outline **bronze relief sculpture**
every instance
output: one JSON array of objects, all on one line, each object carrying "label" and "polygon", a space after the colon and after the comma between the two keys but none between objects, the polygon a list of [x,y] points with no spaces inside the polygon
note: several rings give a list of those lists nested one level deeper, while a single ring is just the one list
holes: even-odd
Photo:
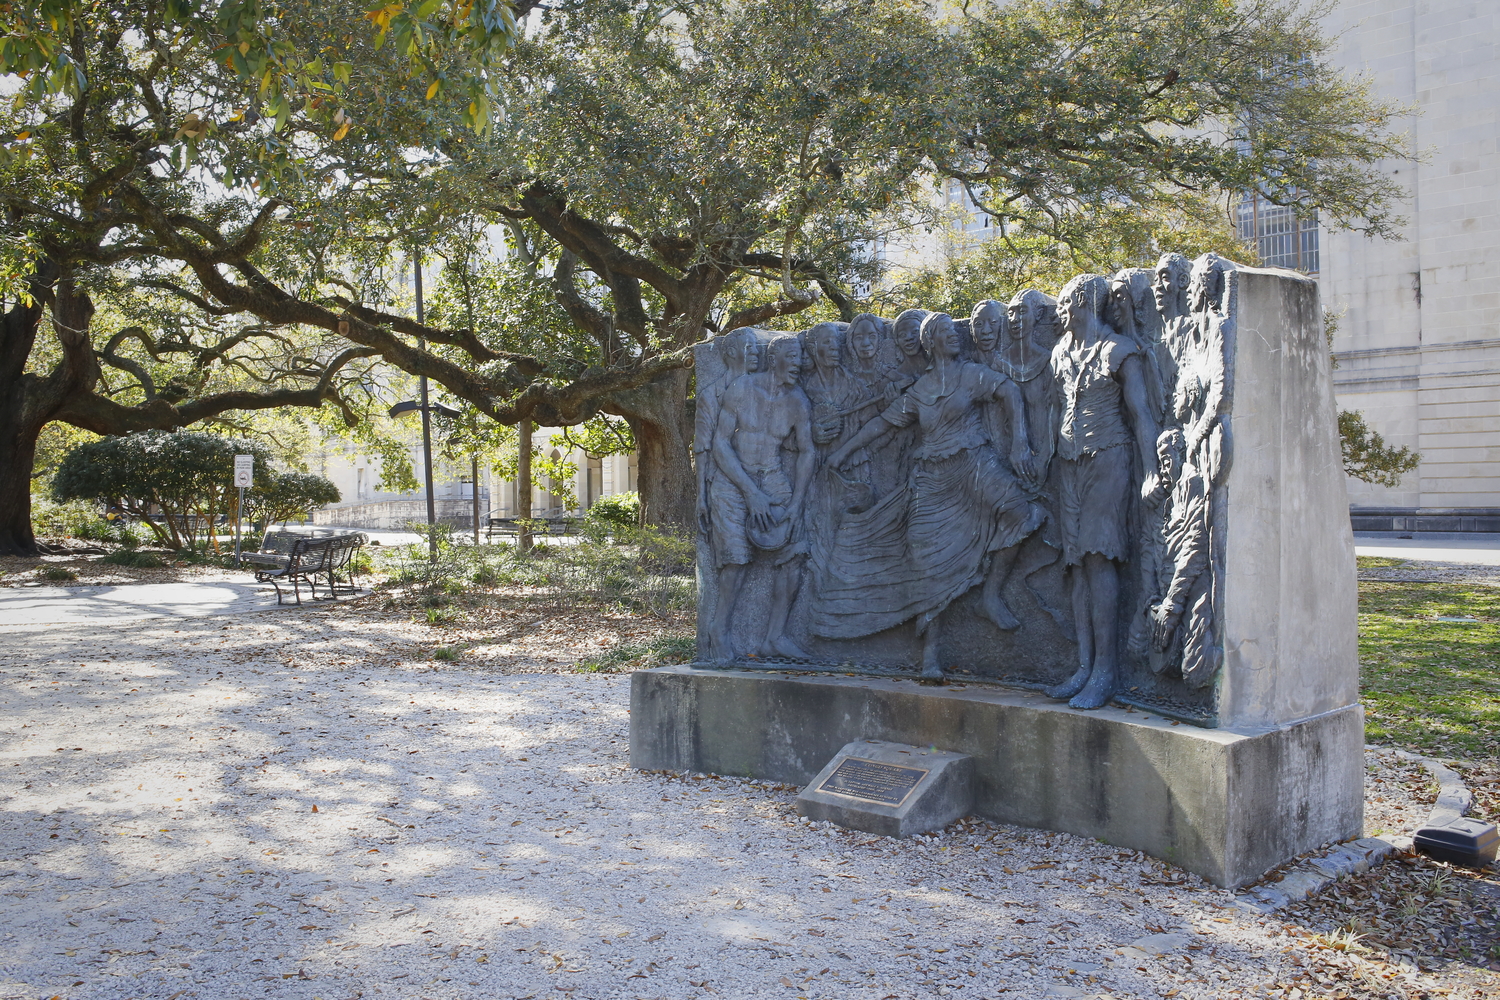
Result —
[{"label": "bronze relief sculpture", "polygon": [[976,304],[966,321],[915,307],[889,320],[863,313],[848,323],[820,323],[798,335],[738,329],[699,346],[698,441],[702,583],[700,646],[703,660],[716,664],[915,674],[925,680],[988,679],[1034,687],[1084,710],[1116,699],[1154,699],[1200,715],[1224,654],[1217,630],[1223,540],[1216,526],[1229,454],[1229,386],[1225,374],[1227,261],[1165,255],[1155,268],[1076,277],[1056,300],[1034,289]]}]

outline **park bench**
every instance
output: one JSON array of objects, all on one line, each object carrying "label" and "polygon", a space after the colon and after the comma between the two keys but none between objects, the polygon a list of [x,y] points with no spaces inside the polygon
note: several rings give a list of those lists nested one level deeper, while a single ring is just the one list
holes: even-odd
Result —
[{"label": "park bench", "polygon": [[[575,517],[540,517],[532,519],[533,535],[558,536],[569,536],[578,534],[583,520]],[[487,522],[487,539],[492,540],[497,535],[504,537],[518,537],[520,533],[520,523],[517,519],[490,517]]]},{"label": "park bench", "polygon": [[486,538],[491,541],[497,535],[504,537],[517,537],[520,532],[520,526],[515,518],[489,517],[487,523]]},{"label": "park bench", "polygon": [[[353,595],[358,592],[353,561],[355,555],[368,539],[362,532],[319,538],[277,532],[268,534],[260,552],[244,554],[243,559],[257,566],[255,577],[258,582],[271,582],[277,591],[279,604],[283,603],[282,584],[291,583],[297,604],[301,604],[300,585],[304,582],[311,588],[313,600],[334,600],[341,592]],[[329,592],[326,598],[318,598],[318,582],[321,578]]]}]

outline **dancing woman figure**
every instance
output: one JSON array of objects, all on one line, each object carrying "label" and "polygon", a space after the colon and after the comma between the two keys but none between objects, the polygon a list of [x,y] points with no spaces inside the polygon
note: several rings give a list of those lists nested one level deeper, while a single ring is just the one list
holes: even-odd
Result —
[{"label": "dancing woman figure", "polygon": [[[838,531],[814,601],[811,631],[825,638],[850,638],[872,634],[914,620],[922,640],[922,677],[942,679],[937,653],[938,618],[953,601],[983,581],[987,572],[1003,571],[1013,559],[1015,547],[1040,526],[1046,515],[997,455],[980,414],[983,405],[999,405],[1017,432],[1009,444],[1010,466],[1029,479],[1034,475],[1020,393],[1009,379],[983,365],[963,360],[963,339],[950,316],[938,312],[924,319],[919,336],[932,364],[908,391],[836,449],[827,460],[832,468],[844,467],[857,452],[898,429],[915,425],[920,433],[907,484],[861,514],[846,518]],[[1004,608],[992,617],[1010,618]]]}]

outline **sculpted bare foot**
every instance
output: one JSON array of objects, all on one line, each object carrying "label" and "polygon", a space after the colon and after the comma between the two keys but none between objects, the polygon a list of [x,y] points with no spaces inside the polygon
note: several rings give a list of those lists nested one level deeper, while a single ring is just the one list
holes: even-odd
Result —
[{"label": "sculpted bare foot", "polygon": [[1085,687],[1069,701],[1069,706],[1076,709],[1091,710],[1101,708],[1109,702],[1114,692],[1116,685],[1115,671],[1111,669],[1095,670]]},{"label": "sculpted bare foot", "polygon": [[731,662],[734,657],[732,647],[721,638],[710,637],[706,654],[706,661],[715,664],[725,664]]},{"label": "sculpted bare foot", "polygon": [[789,638],[783,635],[770,642],[771,655],[794,660],[810,660],[811,656]]},{"label": "sculpted bare foot", "polygon": [[945,683],[945,678],[942,669],[938,662],[935,647],[929,643],[924,649],[922,667],[920,678],[924,683]]},{"label": "sculpted bare foot", "polygon": [[1081,665],[1075,673],[1066,681],[1058,685],[1047,688],[1044,692],[1048,697],[1057,700],[1068,700],[1080,692],[1088,681],[1091,669],[1086,665]]},{"label": "sculpted bare foot", "polygon": [[999,628],[1005,631],[1012,631],[1019,628],[1021,623],[1014,615],[999,595],[986,595],[980,606],[981,612]]}]

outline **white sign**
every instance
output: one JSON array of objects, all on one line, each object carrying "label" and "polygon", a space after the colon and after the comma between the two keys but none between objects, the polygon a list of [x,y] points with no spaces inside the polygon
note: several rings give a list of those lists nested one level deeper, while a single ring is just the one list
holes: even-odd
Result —
[{"label": "white sign", "polygon": [[243,488],[252,486],[254,455],[236,455],[234,459],[234,486]]}]

